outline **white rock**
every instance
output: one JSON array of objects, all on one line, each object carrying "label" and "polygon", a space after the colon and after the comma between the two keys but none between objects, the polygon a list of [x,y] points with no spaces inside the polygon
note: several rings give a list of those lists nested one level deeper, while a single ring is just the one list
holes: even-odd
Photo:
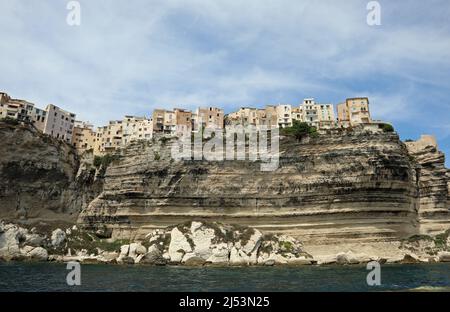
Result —
[{"label": "white rock", "polygon": [[450,262],[450,252],[446,252],[442,251],[444,252],[438,252],[438,258],[440,262]]},{"label": "white rock", "polygon": [[228,245],[225,243],[220,243],[218,244],[213,246],[213,248],[211,251],[211,256],[205,261],[216,264],[221,263],[223,264],[228,262],[229,260],[230,250],[229,252]]},{"label": "white rock", "polygon": [[137,255],[144,255],[148,252],[147,251],[146,247],[141,244],[139,244],[136,246],[136,250],[135,251]]},{"label": "white rock", "polygon": [[336,262],[339,264],[354,264],[365,263],[370,261],[370,257],[364,254],[356,254],[351,251],[349,251],[345,253],[344,252],[338,253],[336,256]]},{"label": "white rock", "polygon": [[260,244],[261,244],[262,234],[260,231],[255,229],[254,232],[254,233],[250,238],[248,242],[242,247],[242,251],[249,255],[250,254],[259,248]]},{"label": "white rock", "polygon": [[136,258],[136,251],[138,244],[136,243],[131,243],[129,246],[129,250],[128,255],[129,257]]},{"label": "white rock", "polygon": [[243,252],[239,250],[235,247],[232,247],[230,253],[229,263],[233,265],[241,265],[248,264],[248,256]]},{"label": "white rock", "polygon": [[191,233],[193,233],[199,229],[201,228],[202,224],[201,222],[194,221],[191,223],[191,227],[190,229]]},{"label": "white rock", "polygon": [[61,245],[65,240],[66,239],[66,235],[64,231],[60,229],[57,229],[53,231],[51,237],[51,243],[53,247],[57,247]]},{"label": "white rock", "polygon": [[268,260],[272,260],[276,263],[274,264],[287,264],[288,262],[288,260],[281,255],[279,254],[272,254],[270,255]]},{"label": "white rock", "polygon": [[139,254],[135,259],[135,264],[136,264],[140,263],[143,258],[144,258],[145,254]]},{"label": "white rock", "polygon": [[28,253],[28,256],[33,259],[41,261],[47,261],[48,257],[48,253],[47,250],[41,247],[36,247]]},{"label": "white rock", "polygon": [[182,259],[184,254],[190,252],[192,252],[192,248],[189,243],[187,239],[179,229],[175,227],[175,228],[172,229],[171,234],[171,238],[168,253],[169,251],[170,261],[175,262],[180,262]]},{"label": "white rock", "polygon": [[130,248],[130,245],[122,245],[120,248],[120,256],[127,256]]},{"label": "white rock", "polygon": [[42,236],[37,234],[26,234],[25,237],[25,242],[24,244],[36,247],[38,247],[42,245],[45,239],[46,238]]},{"label": "white rock", "polygon": [[194,252],[197,256],[202,258],[206,260],[207,259],[212,255],[212,239],[216,238],[215,237],[215,233],[214,230],[210,228],[205,228],[207,229],[199,229],[192,233],[192,239],[194,243]]},{"label": "white rock", "polygon": [[30,246],[24,246],[24,247],[20,249],[21,254],[25,255],[26,256],[36,247]]},{"label": "white rock", "polygon": [[4,232],[0,234],[0,258],[5,258],[3,259],[9,260],[16,256],[20,256],[19,239],[24,233],[16,226],[11,224],[7,224],[3,226]]}]

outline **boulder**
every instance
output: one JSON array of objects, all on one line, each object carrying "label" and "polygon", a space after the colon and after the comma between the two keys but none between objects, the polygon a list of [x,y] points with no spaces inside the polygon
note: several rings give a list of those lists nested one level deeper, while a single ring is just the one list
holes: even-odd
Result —
[{"label": "boulder", "polygon": [[399,261],[399,263],[406,264],[410,264],[419,263],[421,262],[417,256],[415,255],[405,254],[402,260]]},{"label": "boulder", "polygon": [[258,249],[261,244],[262,236],[261,232],[257,230],[253,230],[255,231],[248,241],[242,248],[241,250],[247,254],[248,255],[249,255]]},{"label": "boulder", "polygon": [[365,254],[356,254],[351,251],[345,252],[347,253],[342,252],[336,255],[336,262],[339,264],[354,264],[365,263],[370,261],[370,257]]},{"label": "boulder", "polygon": [[244,265],[248,264],[248,256],[243,252],[235,247],[232,247],[230,252],[229,263],[232,265]]},{"label": "boulder", "polygon": [[117,252],[111,252],[103,251],[98,258],[99,261],[106,263],[110,263],[116,261],[116,260],[119,256],[119,253]]},{"label": "boulder", "polygon": [[130,248],[130,245],[122,245],[120,248],[120,256],[127,256]]},{"label": "boulder", "polygon": [[201,222],[193,221],[191,222],[191,226],[190,230],[192,234],[193,233],[198,229],[200,229],[203,224]]},{"label": "boulder", "polygon": [[169,246],[169,250],[168,250],[170,258],[170,261],[173,262],[177,263],[181,261],[185,253],[192,252],[192,248],[184,234],[176,227],[172,229],[171,234],[171,238]]},{"label": "boulder", "polygon": [[138,255],[144,255],[148,252],[147,251],[146,247],[139,243],[136,247],[135,252]]},{"label": "boulder", "polygon": [[2,227],[4,232],[0,234],[0,258],[7,260],[11,260],[16,257],[20,257],[21,255],[19,245],[19,238],[23,238],[23,232],[16,226],[11,224],[7,224]]},{"label": "boulder", "polygon": [[262,263],[266,266],[271,266],[275,265],[275,260],[273,259],[269,259],[265,261]]},{"label": "boulder", "polygon": [[[204,259],[208,259],[212,254],[212,241],[215,237],[215,233],[213,229],[209,228],[196,227],[196,230],[192,234],[192,238],[194,245],[194,253],[199,257]],[[192,230],[192,225],[191,228]]]},{"label": "boulder", "polygon": [[45,237],[38,234],[29,234],[25,235],[25,240],[24,244],[27,245],[37,247],[43,246],[44,245]]},{"label": "boulder", "polygon": [[215,264],[225,264],[229,262],[230,250],[229,252],[228,245],[225,243],[220,243],[218,244],[213,246],[212,250],[211,251],[211,256],[207,258],[207,262]]},{"label": "boulder", "polygon": [[122,263],[125,264],[135,264],[135,260],[131,257],[125,256],[127,257],[123,257],[121,260]]},{"label": "boulder", "polygon": [[141,261],[145,256],[144,254],[140,254],[136,256],[135,260],[135,264],[139,264]]},{"label": "boulder", "polygon": [[143,258],[142,257],[141,263],[147,264],[158,265],[164,265],[167,263],[167,259],[164,258],[161,251],[157,246],[153,245],[149,247],[148,251]]},{"label": "boulder", "polygon": [[442,251],[443,252],[438,252],[438,260],[441,262],[450,262],[450,252],[446,252]]},{"label": "boulder", "polygon": [[205,259],[204,259],[201,257],[195,255],[190,254],[190,256],[186,255],[183,259],[184,264],[187,266],[201,266],[205,264]]},{"label": "boulder", "polygon": [[271,254],[268,260],[273,260],[275,264],[287,264],[288,262],[288,260],[280,254]]},{"label": "boulder", "polygon": [[28,256],[32,259],[40,261],[47,261],[48,257],[48,253],[47,250],[41,247],[35,247],[35,248],[31,250],[28,254]]},{"label": "boulder", "polygon": [[57,247],[61,245],[65,240],[66,238],[66,234],[63,230],[59,229],[57,229],[53,231],[51,237],[51,243],[53,247]]}]

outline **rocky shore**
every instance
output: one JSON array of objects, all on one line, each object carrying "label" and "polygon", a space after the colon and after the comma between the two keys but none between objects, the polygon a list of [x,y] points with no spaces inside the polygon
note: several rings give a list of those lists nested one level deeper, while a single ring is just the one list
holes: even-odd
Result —
[{"label": "rocky shore", "polygon": [[143,240],[116,240],[109,238],[102,238],[102,235],[82,230],[75,225],[64,229],[56,229],[47,233],[40,233],[35,227],[30,229],[9,223],[0,223],[0,261],[42,261],[94,263],[140,265],[175,265],[196,266],[213,265],[217,266],[284,265],[316,265],[339,264],[345,265],[362,264],[372,261],[383,263],[423,263],[450,262],[450,245],[449,230],[433,237],[424,235],[411,237],[403,241],[391,242],[391,248],[396,251],[388,257],[348,250],[333,253],[333,249],[328,248],[331,252],[327,254],[314,255],[297,239],[284,235],[263,234],[259,230],[247,227],[193,221],[169,227],[163,230],[155,230],[147,234]]}]

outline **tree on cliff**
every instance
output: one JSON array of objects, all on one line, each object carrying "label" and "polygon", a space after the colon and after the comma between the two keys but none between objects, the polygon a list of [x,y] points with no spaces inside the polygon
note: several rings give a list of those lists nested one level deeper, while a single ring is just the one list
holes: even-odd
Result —
[{"label": "tree on cliff", "polygon": [[297,120],[294,120],[292,126],[287,128],[282,129],[282,133],[286,135],[291,135],[295,137],[296,139],[300,141],[303,137],[310,135],[311,136],[315,136],[317,135],[317,131],[315,127],[313,127],[309,126],[307,122],[301,122]]}]

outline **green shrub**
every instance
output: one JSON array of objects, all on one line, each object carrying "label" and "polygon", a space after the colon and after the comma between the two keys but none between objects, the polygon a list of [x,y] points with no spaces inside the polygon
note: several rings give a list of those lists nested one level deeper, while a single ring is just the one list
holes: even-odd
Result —
[{"label": "green shrub", "polygon": [[170,141],[170,138],[164,136],[160,138],[159,140],[163,146],[164,145],[169,141]]},{"label": "green shrub", "polygon": [[19,121],[15,119],[8,117],[7,117],[0,119],[0,121],[1,121],[10,125],[14,125],[14,126],[19,124]]},{"label": "green shrub", "polygon": [[385,132],[394,132],[394,129],[392,125],[388,124],[382,124],[381,127],[384,133]]},{"label": "green shrub", "polygon": [[297,120],[294,120],[293,123],[292,127],[284,128],[281,130],[282,134],[287,135],[291,135],[295,137],[299,141],[304,137],[308,136],[313,137],[317,137],[318,135],[317,129],[314,127],[309,126],[309,124],[305,122],[301,122]]},{"label": "green shrub", "polygon": [[118,155],[114,154],[115,155],[107,154],[103,156],[96,156],[94,157],[93,166],[97,168],[102,167],[105,169],[114,161],[119,159],[120,158]]}]

